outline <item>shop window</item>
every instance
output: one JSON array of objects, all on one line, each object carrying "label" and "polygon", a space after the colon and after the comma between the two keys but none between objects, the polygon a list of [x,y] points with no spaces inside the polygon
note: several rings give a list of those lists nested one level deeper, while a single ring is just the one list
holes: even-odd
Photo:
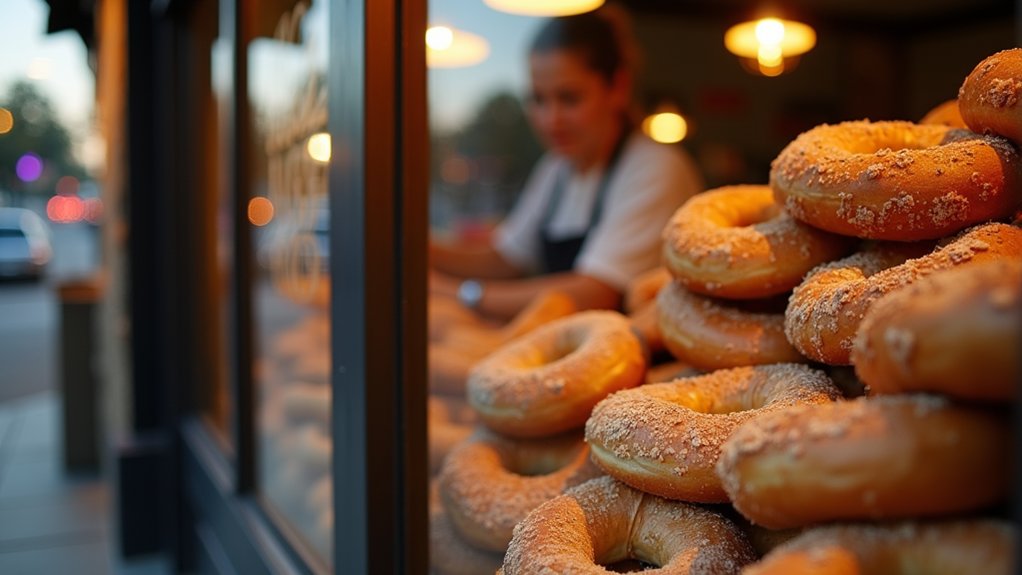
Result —
[{"label": "shop window", "polygon": [[252,378],[255,388],[257,485],[266,507],[286,531],[296,532],[324,563],[330,563],[333,533],[330,424],[331,394],[330,383],[329,252],[327,171],[331,151],[327,125],[326,81],[328,4],[300,1],[277,10],[267,9],[253,15],[256,27],[242,57],[247,58],[251,140],[245,225],[251,232],[254,264],[248,288],[252,298],[253,352]]}]

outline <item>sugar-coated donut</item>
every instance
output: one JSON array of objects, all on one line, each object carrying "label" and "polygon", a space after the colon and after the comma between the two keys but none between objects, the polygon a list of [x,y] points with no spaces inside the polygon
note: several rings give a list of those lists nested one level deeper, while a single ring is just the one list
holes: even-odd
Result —
[{"label": "sugar-coated donut", "polygon": [[1022,257],[1022,229],[1011,225],[995,223],[976,226],[963,232],[931,252],[912,259],[904,259],[927,247],[910,244],[895,244],[856,254],[820,267],[810,273],[801,285],[793,290],[785,315],[785,332],[790,342],[804,355],[814,360],[835,365],[848,365],[855,334],[870,305],[883,295],[940,270],[992,260]]},{"label": "sugar-coated donut", "polygon": [[453,449],[448,455],[438,477],[440,491],[448,516],[463,539],[478,548],[494,551],[504,551],[511,539],[514,526],[540,504],[585,481],[602,474],[589,460],[589,450],[578,432],[544,439],[515,440],[481,430],[478,434]]},{"label": "sugar-coated donut", "polygon": [[640,343],[623,314],[610,311],[586,311],[547,324],[507,344],[477,364],[470,373],[467,384],[468,399],[484,424],[501,433],[517,437],[540,437],[581,427],[597,402],[612,392],[642,384],[647,363]]},{"label": "sugar-coated donut", "polygon": [[915,391],[934,392],[968,400],[1012,401],[1018,396],[1019,353],[1022,348],[1022,260],[1014,259],[972,265],[938,272],[880,298],[869,308],[858,330],[851,356],[857,374],[873,394]]},{"label": "sugar-coated donut", "polygon": [[970,129],[977,132],[998,134],[1011,139],[1017,143],[1022,144],[1022,105],[1019,100],[1022,95],[1022,48],[1013,48],[995,53],[981,61],[965,79],[959,91],[959,98],[962,116]]},{"label": "sugar-coated donut", "polygon": [[705,375],[658,384],[651,384],[614,394],[598,404],[586,425],[586,439],[590,446],[593,460],[610,475],[638,489],[667,498],[698,502],[727,502],[727,496],[714,470],[721,444],[744,422],[766,413],[782,410],[798,404],[832,402],[841,398],[840,392],[822,372],[798,363],[721,370]]},{"label": "sugar-coated donut", "polygon": [[787,292],[800,282],[805,273],[817,265],[844,255],[852,247],[848,239],[806,226],[793,219],[776,204],[770,188],[764,185],[741,185],[723,187],[701,193],[691,198],[678,209],[664,229],[663,256],[665,264],[676,279],[693,292],[731,299],[762,298]]},{"label": "sugar-coated donut", "polygon": [[830,521],[930,517],[976,510],[1003,500],[1010,493],[1012,460],[1004,451],[1012,440],[1011,420],[1002,413],[954,405],[939,396],[905,395],[872,397],[818,405],[796,407],[754,418],[738,429],[724,445],[716,469],[735,508],[756,524],[777,529],[810,525]]},{"label": "sugar-coated donut", "polygon": [[806,361],[804,357],[789,343],[784,331],[784,307],[775,312],[759,311],[747,311],[734,302],[720,300],[691,293],[678,282],[673,282],[659,292],[657,302],[660,332],[663,344],[674,357],[698,369],[709,370],[752,365]]},{"label": "sugar-coated donut", "polygon": [[947,126],[953,128],[968,128],[962,117],[957,99],[952,99],[944,102],[938,105],[925,114],[919,121],[920,124],[934,124]]},{"label": "sugar-coated donut", "polygon": [[464,401],[452,398],[443,398],[431,395],[427,399],[427,424],[430,473],[435,474],[440,468],[447,454],[453,447],[467,439],[472,434],[475,415]]},{"label": "sugar-coated donut", "polygon": [[623,301],[623,310],[630,315],[638,311],[654,300],[660,289],[672,279],[670,273],[665,267],[657,267],[638,276],[627,286]]},{"label": "sugar-coated donut", "polygon": [[1015,572],[1015,542],[1019,533],[1010,523],[994,520],[974,519],[942,522],[906,522],[883,525],[837,525],[812,528],[768,554],[760,562],[750,565],[742,571],[742,575],[871,575],[880,573],[893,575],[982,573],[986,575],[1009,575]]},{"label": "sugar-coated donut", "polygon": [[742,567],[754,560],[755,556],[745,537],[734,524],[720,514],[698,506],[667,500],[637,491],[606,476],[588,482],[540,506],[515,528],[514,537],[504,558],[503,575],[567,574],[581,575],[609,573],[603,568],[632,558],[659,567],[647,573],[690,575],[718,575],[737,574]]},{"label": "sugar-coated donut", "polygon": [[813,226],[836,233],[863,238],[909,241],[942,238],[976,223],[1010,218],[1022,200],[1022,167],[1016,147],[1004,138],[936,125],[922,125],[905,122],[877,122],[859,121],[820,126],[801,134],[782,151],[772,164],[770,179],[776,198],[794,217]]},{"label": "sugar-coated donut", "polygon": [[501,567],[503,558],[501,553],[477,549],[466,542],[458,534],[451,522],[443,506],[436,481],[430,483],[429,516],[429,546],[430,572],[436,575],[477,575],[493,573]]}]

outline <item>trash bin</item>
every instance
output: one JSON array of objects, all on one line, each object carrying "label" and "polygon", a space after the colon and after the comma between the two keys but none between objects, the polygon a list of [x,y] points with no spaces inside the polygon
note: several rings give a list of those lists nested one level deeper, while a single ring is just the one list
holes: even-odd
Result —
[{"label": "trash bin", "polygon": [[64,458],[64,466],[67,471],[98,471],[100,463],[99,395],[95,362],[96,352],[96,326],[97,306],[101,296],[101,283],[96,276],[62,281],[58,284],[57,289],[60,305],[60,362],[59,367],[61,387]]}]

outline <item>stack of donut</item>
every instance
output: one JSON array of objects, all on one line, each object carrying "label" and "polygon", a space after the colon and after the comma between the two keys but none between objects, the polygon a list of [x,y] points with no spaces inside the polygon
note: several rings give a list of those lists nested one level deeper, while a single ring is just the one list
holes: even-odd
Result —
[{"label": "stack of donut", "polygon": [[[584,428],[593,461],[610,476],[587,482],[539,506],[517,526],[503,563],[504,575],[545,572],[601,572],[600,567],[628,558],[673,573],[807,573],[1012,572],[1016,526],[1003,518],[1012,485],[1010,404],[1018,394],[1019,349],[1022,344],[1022,230],[1012,224],[1022,203],[1022,49],[1010,49],[982,61],[964,82],[954,112],[949,104],[922,123],[857,121],[816,127],[793,140],[773,162],[769,186],[733,186],[705,192],[680,208],[664,232],[664,263],[669,275],[655,296],[658,334],[675,358],[709,373],[615,392],[595,406]],[[839,388],[827,374],[840,374],[856,383]],[[706,511],[704,504],[731,504]]]},{"label": "stack of donut", "polygon": [[438,574],[494,572],[499,566],[516,524],[539,505],[601,473],[590,461],[581,430],[594,405],[612,392],[642,384],[647,364],[640,340],[623,314],[609,311],[587,311],[556,319],[508,341],[470,368],[465,393],[478,424],[470,436],[455,444],[443,459],[436,480],[436,497],[431,504],[431,567]]}]

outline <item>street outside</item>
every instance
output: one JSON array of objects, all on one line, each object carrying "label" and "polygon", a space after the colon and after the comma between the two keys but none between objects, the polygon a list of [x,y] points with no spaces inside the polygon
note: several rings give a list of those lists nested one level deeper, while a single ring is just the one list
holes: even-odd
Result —
[{"label": "street outside", "polygon": [[0,402],[59,387],[59,330],[60,321],[57,288],[61,282],[89,275],[97,268],[100,259],[99,228],[84,223],[50,225],[54,254],[44,279],[38,282],[0,280]]}]

